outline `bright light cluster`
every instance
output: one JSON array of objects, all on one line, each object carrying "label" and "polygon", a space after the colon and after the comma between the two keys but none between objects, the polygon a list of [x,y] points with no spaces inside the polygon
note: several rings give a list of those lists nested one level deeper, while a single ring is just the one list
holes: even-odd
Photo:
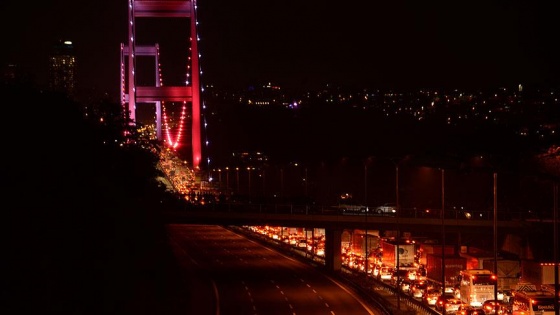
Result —
[{"label": "bright light cluster", "polygon": [[[172,139],[172,135],[164,101],[161,102],[162,110],[162,115],[164,122],[163,121],[166,134],[167,144],[170,148],[176,149],[179,147],[181,138],[183,131],[185,123],[186,111],[186,101],[183,102],[181,113],[178,126],[178,131],[175,139]],[[163,81],[161,67],[161,63],[158,62],[158,72],[159,86],[164,86]],[[159,48],[159,44],[156,48],[158,59],[159,60],[160,53]]]},{"label": "bright light cluster", "polygon": [[164,122],[166,133],[167,142],[169,146],[175,149],[179,146],[180,141],[183,130],[184,122],[186,114],[186,103],[184,100],[183,104],[179,123],[179,128],[176,137],[175,141],[172,138],[168,121],[164,102],[162,102],[162,107]]}]

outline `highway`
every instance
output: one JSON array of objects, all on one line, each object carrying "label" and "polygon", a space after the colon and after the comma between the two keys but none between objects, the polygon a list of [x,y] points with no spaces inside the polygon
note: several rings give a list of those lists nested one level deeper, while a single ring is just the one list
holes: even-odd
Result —
[{"label": "highway", "polygon": [[326,314],[337,315],[382,314],[374,306],[361,299],[357,293],[310,265],[284,255],[222,227],[211,225],[193,225],[171,224],[166,227],[176,255],[180,260],[189,281],[191,294],[188,302],[191,314],[233,314],[237,315],[280,314],[298,315],[303,314]]}]

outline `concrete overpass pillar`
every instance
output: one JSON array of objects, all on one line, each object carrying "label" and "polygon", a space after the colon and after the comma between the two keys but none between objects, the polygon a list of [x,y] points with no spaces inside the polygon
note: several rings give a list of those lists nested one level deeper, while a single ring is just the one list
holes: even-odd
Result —
[{"label": "concrete overpass pillar", "polygon": [[332,271],[340,271],[342,266],[341,249],[341,237],[343,230],[341,229],[325,228],[325,263],[327,270]]}]

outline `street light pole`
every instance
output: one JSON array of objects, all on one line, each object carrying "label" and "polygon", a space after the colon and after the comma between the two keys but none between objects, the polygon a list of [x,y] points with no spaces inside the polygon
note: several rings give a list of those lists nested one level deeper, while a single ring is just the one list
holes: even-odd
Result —
[{"label": "street light pole", "polygon": [[282,167],[280,170],[280,196],[282,200],[284,196],[284,171]]},{"label": "street light pole", "polygon": [[[493,272],[496,277],[498,272],[497,269],[497,257],[498,257],[497,253],[498,249],[497,240],[497,174],[495,171],[493,174],[493,233],[494,261],[494,265]],[[497,282],[495,286],[494,284],[494,300],[497,300]]]},{"label": "street light pole", "polygon": [[262,169],[262,189],[263,197],[266,198],[266,174],[264,166]]},{"label": "street light pole", "polygon": [[[400,211],[399,188],[399,168],[398,163],[399,162],[395,163],[395,171],[396,179],[395,177],[396,187],[396,208],[397,230],[396,236],[397,252],[397,257],[396,262],[397,266],[396,271],[397,269],[397,285],[399,285],[400,279],[399,280],[400,274],[400,270],[399,272],[400,266],[400,250],[399,246],[400,242],[400,227],[399,223]],[[400,310],[400,290],[397,296],[397,309]]]},{"label": "street light pole", "polygon": [[364,166],[364,206],[368,207],[367,206],[367,195],[368,191],[367,186],[367,160]]},{"label": "street light pole", "polygon": [[305,196],[307,199],[308,195],[308,170],[306,166],[304,170],[305,174],[304,180],[305,188]]},{"label": "street light pole", "polygon": [[[553,243],[554,273],[554,293],[556,297],[560,296],[559,284],[558,280],[559,276],[559,264],[558,249],[559,245],[558,224],[558,182],[554,180],[553,187]],[[560,315],[560,303],[559,299],[555,299],[555,315]]]},{"label": "street light pole", "polygon": [[251,167],[247,167],[248,175],[248,196],[250,202],[251,199]]},{"label": "street light pole", "polygon": [[367,160],[364,165],[364,195],[365,217],[365,244],[364,248],[365,254],[365,271],[366,281],[368,278],[369,256],[368,235],[368,225],[367,227],[368,211],[369,209],[367,205]]},{"label": "street light pole", "polygon": [[236,169],[236,188],[238,195],[240,191],[239,182],[239,167],[234,168]]},{"label": "street light pole", "polygon": [[[441,209],[441,221],[442,243],[442,295],[444,295],[446,286],[445,285],[445,248],[446,244],[445,229],[445,189],[444,191],[445,185],[445,172],[443,168],[441,170],[441,196],[442,200]],[[442,313],[446,315],[445,302],[442,305]]]},{"label": "street light pole", "polygon": [[398,218],[400,210],[399,197],[399,169],[398,164],[395,165],[396,173],[396,180],[395,178],[396,186],[396,204],[397,218]]},{"label": "street light pole", "polygon": [[226,172],[226,192],[230,193],[229,192],[229,188],[230,190],[229,183],[229,167],[227,167],[225,168]]}]

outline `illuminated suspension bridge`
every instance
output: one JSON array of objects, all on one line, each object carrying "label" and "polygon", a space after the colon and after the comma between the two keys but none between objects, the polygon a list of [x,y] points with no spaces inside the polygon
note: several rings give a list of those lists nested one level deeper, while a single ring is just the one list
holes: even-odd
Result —
[{"label": "illuminated suspension bridge", "polygon": [[[192,166],[193,170],[199,170],[202,156],[201,139],[201,91],[197,25],[196,16],[196,0],[185,1],[177,0],[128,0],[128,44],[121,44],[120,96],[121,104],[127,117],[133,124],[137,123],[136,108],[141,104],[148,103],[155,104],[156,132],[157,139],[165,144],[170,149],[177,149],[184,142],[182,138],[186,131],[187,117],[190,117],[191,129],[190,133],[192,156]],[[175,86],[164,86],[160,60],[160,45],[156,43],[145,45],[139,44],[137,40],[137,22],[138,18],[186,18],[190,31],[188,41],[189,45],[185,73],[186,77],[185,85]],[[154,85],[139,85],[137,59],[141,56],[153,57],[155,61]],[[171,123],[169,108],[165,104],[174,104],[179,102],[182,106],[180,116]],[[164,33],[165,38],[176,34]],[[190,115],[187,115],[187,110],[190,105]]]}]

